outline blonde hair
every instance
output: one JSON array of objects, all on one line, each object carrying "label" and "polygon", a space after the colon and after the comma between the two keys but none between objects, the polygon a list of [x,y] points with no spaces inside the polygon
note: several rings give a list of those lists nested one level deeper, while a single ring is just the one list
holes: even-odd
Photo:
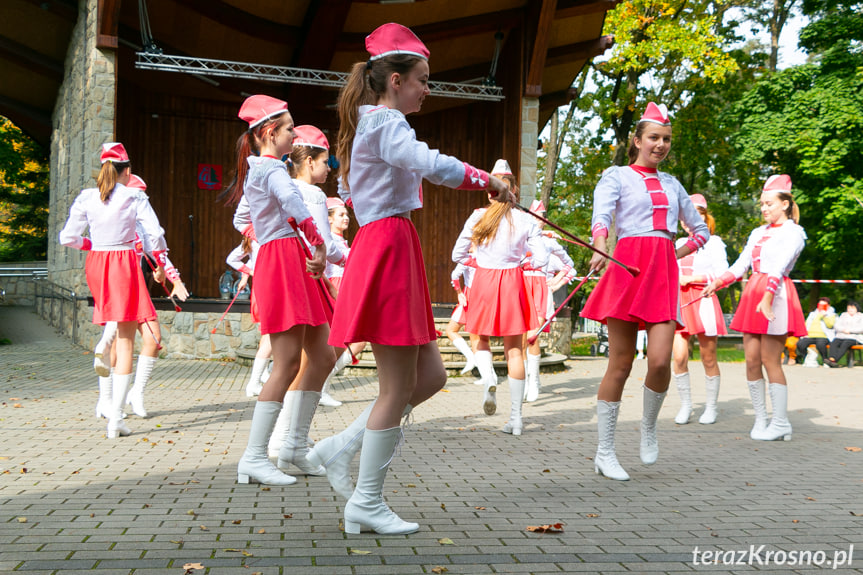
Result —
[{"label": "blonde hair", "polygon": [[696,208],[703,218],[708,227],[709,233],[713,236],[715,229],[716,225],[715,218],[709,212],[707,209],[701,206],[696,206]]},{"label": "blonde hair", "polygon": [[793,199],[792,194],[785,192],[778,192],[777,194],[778,198],[782,201],[789,201],[789,206],[785,211],[785,215],[795,223],[799,223],[800,216],[799,207],[797,203]]},{"label": "blonde hair", "polygon": [[[499,229],[501,223],[505,217],[512,228],[512,205],[508,202],[493,202],[475,225],[472,233],[471,240],[474,245],[484,245],[493,239],[496,235]],[[514,176],[510,175],[504,175],[499,177],[506,182],[517,201],[520,199],[520,191]]]},{"label": "blonde hair", "polygon": [[121,174],[126,170],[130,168],[130,162],[116,163],[112,161],[105,161],[102,165],[97,178],[97,183],[100,193],[100,198],[103,203],[109,200]]},{"label": "blonde hair", "polygon": [[336,154],[340,167],[339,174],[344,188],[349,190],[349,176],[351,164],[352,147],[358,122],[358,108],[362,105],[374,105],[379,97],[385,94],[390,77],[393,73],[406,74],[423,59],[419,57],[401,54],[394,54],[372,61],[354,63],[347,82],[341,89],[338,100],[338,110],[340,125],[336,150]]}]

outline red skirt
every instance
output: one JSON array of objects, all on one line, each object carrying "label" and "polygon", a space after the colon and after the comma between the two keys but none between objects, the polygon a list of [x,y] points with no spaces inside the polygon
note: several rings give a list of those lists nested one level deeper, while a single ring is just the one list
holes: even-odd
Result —
[{"label": "red skirt", "polygon": [[328,278],[335,288],[340,291],[341,288],[342,276],[335,276]]},{"label": "red skirt", "polygon": [[648,324],[676,321],[679,327],[683,327],[678,298],[679,291],[678,268],[673,244],[670,239],[655,237],[627,237],[619,240],[613,254],[617,260],[640,269],[639,275],[633,277],[627,271],[616,264],[609,262],[605,272],[588,299],[581,313],[582,317],[606,323],[609,317],[635,323],[642,329]]},{"label": "red skirt", "polygon": [[390,346],[419,346],[437,339],[420,242],[414,226],[409,219],[401,217],[389,217],[361,226],[355,238],[344,271],[329,337],[330,345],[343,347],[348,343],[365,341]]},{"label": "red skirt", "polygon": [[[466,307],[458,304],[455,308],[451,316],[451,321],[454,321],[459,324],[464,325],[466,321]],[[470,288],[466,286],[463,291],[466,301],[469,301],[469,296]]]},{"label": "red skirt", "polygon": [[802,309],[797,292],[790,278],[784,277],[781,285],[774,297],[772,308],[775,318],[772,322],[755,310],[766,290],[768,275],[761,273],[754,273],[750,278],[745,287],[730,327],[734,330],[744,333],[804,337],[808,334]]},{"label": "red skirt", "polygon": [[255,292],[255,282],[253,281],[251,290],[250,301],[250,311],[253,323],[260,323],[260,318]]},{"label": "red skirt", "polygon": [[[684,327],[678,331],[685,337],[689,335],[703,334],[709,336],[727,335],[727,330],[718,297],[714,294],[709,298],[703,298],[697,301],[703,292],[705,286],[685,286],[681,288],[680,301]],[[696,301],[690,305],[685,304]]]},{"label": "red skirt", "polygon": [[471,287],[471,299],[467,317],[466,332],[486,336],[506,336],[523,334],[539,326],[536,310],[529,296],[525,278],[520,267],[504,269],[494,269],[478,268]]},{"label": "red skirt", "polygon": [[94,308],[93,323],[102,325],[110,321],[122,322],[133,321],[140,323],[157,318],[135,250],[94,251],[88,252],[85,265],[86,281],[94,299]]},{"label": "red skirt", "polygon": [[529,297],[532,303],[538,318],[547,318],[548,314],[547,310],[548,306],[548,295],[549,291],[548,286],[547,279],[544,273],[541,275],[536,275],[524,274],[524,280]]},{"label": "red skirt", "polygon": [[260,248],[256,262],[255,272],[257,312],[259,316],[261,334],[282,333],[297,325],[317,326],[328,323],[318,286],[305,270],[306,260],[302,247],[296,237],[273,240],[264,244]]}]

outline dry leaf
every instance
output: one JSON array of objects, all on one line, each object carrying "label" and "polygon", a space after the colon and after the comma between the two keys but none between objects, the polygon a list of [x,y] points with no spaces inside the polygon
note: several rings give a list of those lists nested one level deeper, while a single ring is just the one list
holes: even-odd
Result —
[{"label": "dry leaf", "polygon": [[205,568],[204,567],[201,563],[188,563],[183,565],[183,569],[187,571],[197,570],[201,570]]},{"label": "dry leaf", "polygon": [[288,519],[292,518],[293,514],[285,514],[284,513],[283,518]]},{"label": "dry leaf", "polygon": [[362,555],[366,555],[371,554],[371,551],[360,550],[358,549],[348,548],[348,553],[351,554]]},{"label": "dry leaf", "polygon": [[20,523],[25,523],[27,522],[27,518],[25,517],[18,517],[17,520]]},{"label": "dry leaf", "polygon": [[860,452],[863,448],[857,447],[845,447],[845,450],[851,452]]},{"label": "dry leaf", "polygon": [[590,513],[586,514],[586,517],[590,518],[594,518],[599,517],[599,514],[595,513]]},{"label": "dry leaf", "polygon": [[446,508],[445,504],[443,503],[441,503],[441,509],[445,510]]},{"label": "dry leaf", "polygon": [[198,514],[193,510],[191,509],[189,510],[187,510],[186,514],[189,515],[194,516]]},{"label": "dry leaf", "polygon": [[475,509],[480,510],[486,510],[486,507],[478,506],[476,506]]},{"label": "dry leaf", "polygon": [[22,474],[24,474],[28,473],[28,469],[26,468],[21,468],[20,473]]},{"label": "dry leaf", "polygon": [[177,544],[179,544],[178,545],[183,543],[183,540],[170,540],[170,543]]},{"label": "dry leaf", "polygon": [[439,574],[446,572],[448,572],[448,570],[446,567],[438,566],[431,569],[432,573]]},{"label": "dry leaf", "polygon": [[793,518],[792,523],[799,523],[799,520],[795,519],[794,520]]},{"label": "dry leaf", "polygon": [[455,545],[453,541],[449,538],[442,538],[437,540],[438,543],[442,545]]},{"label": "dry leaf", "polygon": [[208,448],[206,448],[202,450],[206,453],[207,453],[211,450]]},{"label": "dry leaf", "polygon": [[200,525],[200,530],[204,531],[208,531],[210,529],[204,525]]},{"label": "dry leaf", "polygon": [[271,491],[271,488],[269,487],[263,487],[262,486],[261,491]]},{"label": "dry leaf", "polygon": [[416,485],[414,484],[408,484],[407,483],[406,488],[416,488]]},{"label": "dry leaf", "polygon": [[13,408],[22,408],[23,406],[19,403],[15,403],[14,405],[13,403]]},{"label": "dry leaf", "polygon": [[748,486],[755,486],[755,484],[748,482],[746,482],[745,485]]},{"label": "dry leaf", "polygon": [[852,511],[849,512],[852,516],[859,517],[863,516],[863,513],[856,513]]},{"label": "dry leaf", "polygon": [[238,519],[234,520],[233,519],[232,524],[238,525],[236,524],[241,524],[242,521]]},{"label": "dry leaf", "polygon": [[266,533],[265,529],[261,528],[263,529],[261,529],[256,533],[260,534],[264,534]]},{"label": "dry leaf", "polygon": [[553,524],[547,524],[539,526],[529,526],[525,529],[530,532],[547,533],[563,533],[564,529],[563,530],[564,524],[562,523],[557,523]]},{"label": "dry leaf", "polygon": [[541,471],[543,472],[541,473],[550,473],[550,469],[545,469]]},{"label": "dry leaf", "polygon": [[440,392],[446,393],[450,393],[451,391],[447,389],[441,389]]},{"label": "dry leaf", "polygon": [[818,501],[814,498],[810,497],[806,497],[806,500],[811,501]]}]

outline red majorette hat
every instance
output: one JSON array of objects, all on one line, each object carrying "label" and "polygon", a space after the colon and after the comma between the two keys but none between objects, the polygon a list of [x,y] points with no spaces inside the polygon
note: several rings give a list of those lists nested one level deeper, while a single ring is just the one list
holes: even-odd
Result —
[{"label": "red majorette hat", "polygon": [[120,163],[126,163],[131,162],[123,144],[115,142],[111,142],[102,144],[102,152],[100,158],[100,162],[103,164],[109,161]]},{"label": "red majorette hat", "polygon": [[327,139],[321,130],[311,125],[295,126],[294,131],[295,135],[292,144],[294,146],[306,146],[319,148],[329,150],[329,144]]},{"label": "red majorette hat", "polygon": [[270,118],[280,115],[288,110],[288,105],[285,101],[264,95],[255,95],[247,98],[243,103],[238,114],[241,119],[249,123],[249,129],[254,128]]},{"label": "red majorette hat", "polygon": [[403,54],[416,56],[428,60],[430,53],[428,49],[416,35],[408,28],[396,23],[388,23],[380,26],[365,38],[365,47],[370,56],[370,61],[376,60],[392,54]]},{"label": "red majorette hat", "polygon": [[138,189],[144,191],[147,189],[147,185],[142,178],[136,175],[132,174],[130,177],[129,181],[125,186],[129,188]]},{"label": "red majorette hat", "polygon": [[658,105],[653,102],[649,102],[642,117],[639,119],[639,123],[647,121],[659,124],[665,126],[669,126],[672,125],[668,116],[668,111],[666,105],[662,104]]},{"label": "red majorette hat", "polygon": [[701,194],[696,193],[689,196],[694,206],[699,207],[703,207],[701,208],[707,209],[707,202],[705,197]]},{"label": "red majorette hat", "polygon": [[493,168],[490,174],[497,176],[512,176],[513,174],[510,166],[505,159],[498,159],[495,163]]},{"label": "red majorette hat", "polygon": [[345,205],[344,201],[337,197],[328,197],[326,200],[326,206],[328,210],[330,210],[338,207],[342,207]]},{"label": "red majorette hat", "polygon": [[780,175],[774,175],[769,177],[765,183],[763,188],[763,192],[784,193],[791,194],[792,184],[790,176],[784,174]]},{"label": "red majorette hat", "polygon": [[537,213],[544,212],[548,211],[544,205],[541,200],[534,200],[530,207],[530,211]]}]

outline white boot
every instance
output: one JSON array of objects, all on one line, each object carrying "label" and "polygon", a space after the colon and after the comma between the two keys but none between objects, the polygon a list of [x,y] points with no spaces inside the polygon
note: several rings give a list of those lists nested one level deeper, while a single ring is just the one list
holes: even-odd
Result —
[{"label": "white boot", "polygon": [[699,419],[699,423],[704,424],[711,424],[715,423],[718,414],[717,405],[720,386],[720,375],[715,376],[708,376],[705,378],[706,400],[705,409]]},{"label": "white boot", "polygon": [[143,395],[146,386],[149,380],[155,363],[157,358],[143,355],[139,355],[137,361],[136,372],[133,386],[128,392],[126,403],[131,405],[134,413],[143,418],[147,417],[147,413],[144,406]]},{"label": "white boot", "polygon": [[298,395],[286,392],[282,405],[274,427],[268,442],[268,457],[273,458],[278,457],[279,452],[288,434],[293,408],[292,404]]},{"label": "white boot", "polygon": [[336,375],[342,371],[346,367],[352,364],[353,357],[351,353],[350,349],[346,349],[338,358],[334,366],[332,374]]},{"label": "white boot", "polygon": [[768,422],[764,384],[764,379],[760,379],[755,381],[747,381],[748,386],[753,407],[755,414],[755,422],[749,436],[753,439],[756,439],[756,435],[760,435],[767,428]]},{"label": "white boot", "polygon": [[527,356],[527,368],[526,373],[527,377],[526,386],[526,402],[533,402],[537,400],[540,390],[539,371],[539,367],[541,355],[536,355],[528,353]]},{"label": "white boot", "polygon": [[102,335],[94,350],[94,371],[101,377],[108,377],[110,374],[110,351],[114,340],[117,334],[118,322],[106,322]]},{"label": "white boot", "polygon": [[113,439],[119,436],[127,436],[132,433],[123,421],[123,406],[125,402],[127,390],[130,382],[132,378],[132,374],[118,375],[115,373],[112,377],[112,400],[107,429],[107,438]]},{"label": "white boot", "polygon": [[296,478],[281,472],[267,457],[267,445],[278,415],[282,408],[282,402],[272,402],[256,401],[250,429],[248,443],[244,453],[238,464],[238,483],[245,484],[255,482],[270,485],[291,485],[297,482]]},{"label": "white boot", "polygon": [[[320,393],[313,391],[287,391],[286,396],[286,402],[291,408],[289,428],[279,451],[277,464],[278,468],[285,468],[292,463],[306,474],[321,476],[326,474],[325,467],[318,465],[313,465],[307,461],[306,456],[309,451],[307,443],[308,432],[320,398]],[[291,402],[287,399],[290,394],[294,396]]]},{"label": "white boot", "polygon": [[245,393],[247,397],[251,397],[258,396],[262,390],[261,378],[269,360],[268,358],[261,358],[255,357],[253,363],[250,378],[245,389]]},{"label": "white boot", "polygon": [[679,411],[675,417],[675,423],[680,424],[687,424],[692,414],[692,407],[690,381],[690,376],[688,371],[680,374],[672,374],[674,380],[681,400],[681,406]]},{"label": "white boot", "polygon": [[522,408],[523,396],[525,384],[525,380],[520,380],[509,377],[508,381],[510,389],[511,399],[511,411],[509,421],[503,427],[502,431],[513,435],[520,436],[523,430],[522,415]]},{"label": "white boot", "polygon": [[483,409],[486,415],[493,415],[496,411],[496,398],[497,376],[494,370],[492,355],[490,351],[483,350],[479,350],[474,354],[477,367],[480,372],[485,388],[484,393]]},{"label": "white boot", "polygon": [[464,375],[472,371],[476,365],[474,355],[468,343],[462,337],[458,337],[452,341],[453,345],[458,349],[458,351],[464,355],[466,359],[466,364],[460,373]]},{"label": "white boot", "polygon": [[344,513],[344,523],[345,533],[358,534],[363,527],[368,527],[380,534],[393,535],[414,533],[419,530],[419,524],[402,521],[386,504],[383,499],[383,485],[389,466],[402,433],[400,426],[383,430],[365,429],[363,445],[360,457],[359,473],[356,488],[345,506]]},{"label": "white boot", "polygon": [[306,457],[311,464],[317,466],[323,466],[326,470],[326,476],[333,489],[347,499],[351,497],[353,490],[353,484],[350,474],[350,465],[355,455],[362,445],[366,424],[374,404],[373,402],[342,432],[319,441],[315,445],[308,453]]},{"label": "white boot", "polygon": [[615,451],[615,430],[619,412],[620,402],[609,402],[597,400],[598,434],[598,445],[596,455],[594,459],[596,473],[615,480],[622,481],[630,480],[630,477],[618,462]]},{"label": "white boot", "polygon": [[266,363],[266,367],[260,377],[261,386],[267,382],[270,377],[272,369],[272,361],[268,360]]},{"label": "white boot", "polygon": [[787,418],[787,400],[788,390],[786,385],[775,383],[769,383],[769,389],[773,411],[773,415],[767,428],[762,431],[757,432],[753,431],[752,439],[767,441],[772,441],[780,439],[787,441],[791,440],[792,432],[792,428],[790,423]]},{"label": "white boot", "polygon": [[330,380],[337,372],[334,367],[324,384],[321,391],[319,404],[329,407],[337,407],[342,405],[342,402],[334,398],[329,394]]},{"label": "white boot", "polygon": [[658,457],[659,450],[656,429],[656,425],[659,412],[667,392],[657,393],[643,385],[643,414],[641,422],[641,432],[640,455],[642,462],[649,465],[655,463]]},{"label": "white boot", "polygon": [[113,383],[109,370],[109,376],[105,377],[99,376],[99,389],[100,393],[98,402],[96,408],[96,418],[109,418],[111,410],[112,400],[113,395],[112,390]]}]

